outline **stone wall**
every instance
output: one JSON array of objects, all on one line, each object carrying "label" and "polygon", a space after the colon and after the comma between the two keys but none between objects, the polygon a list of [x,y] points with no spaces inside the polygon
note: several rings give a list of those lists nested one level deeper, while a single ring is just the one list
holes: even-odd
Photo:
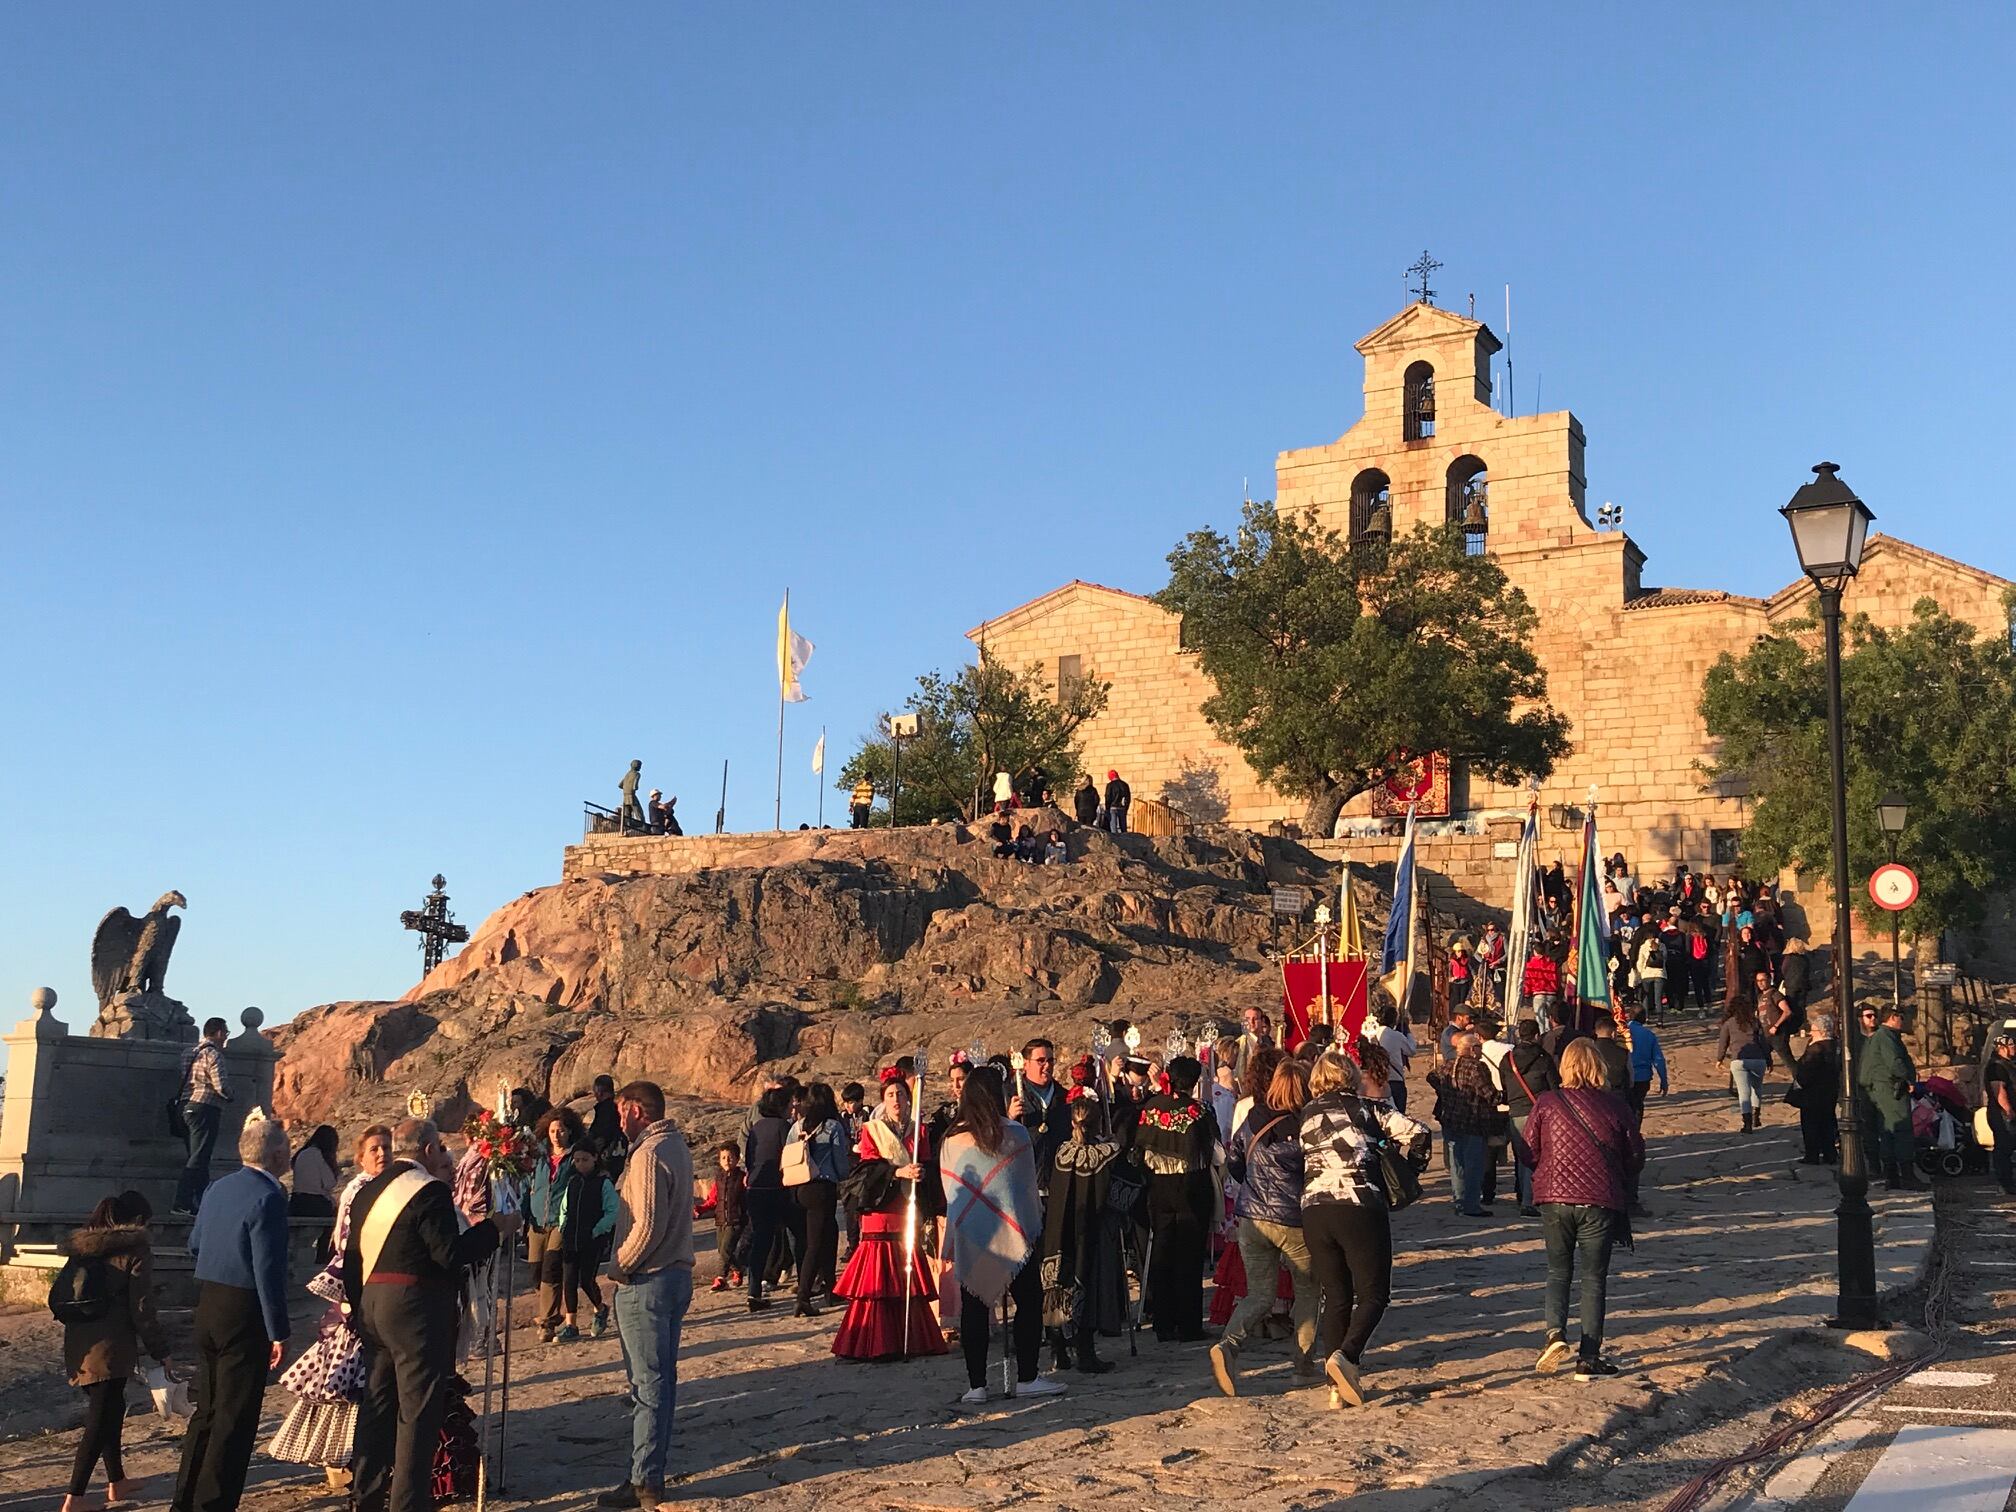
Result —
[{"label": "stone wall", "polygon": [[[1108,709],[1086,727],[1082,745],[1086,768],[1103,787],[1107,770],[1119,770],[1139,798],[1164,798],[1196,820],[1258,827],[1300,806],[1258,782],[1241,756],[1216,737],[1200,710],[1213,689],[1194,661],[1179,650],[1180,621],[1143,596],[1076,581],[1034,603],[968,633],[990,656],[1018,669],[1034,668],[1054,687],[1075,656],[1082,675],[1110,683]],[[1072,778],[1059,776],[1064,788],[1074,785]]]},{"label": "stone wall", "polygon": [[[32,1015],[6,1036],[7,1069],[4,1105],[0,1103],[0,1212],[82,1216],[103,1197],[129,1187],[142,1191],[162,1215],[169,1211],[185,1156],[182,1142],[168,1133],[165,1107],[180,1087],[182,1044],[71,1035],[54,1015],[55,994],[44,988],[34,994]],[[270,1108],[277,1052],[259,1029],[258,1009],[245,1010],[243,1031],[225,1049],[226,1078],[234,1099],[225,1109],[213,1163],[213,1179],[238,1166],[237,1136],[252,1107]]]}]

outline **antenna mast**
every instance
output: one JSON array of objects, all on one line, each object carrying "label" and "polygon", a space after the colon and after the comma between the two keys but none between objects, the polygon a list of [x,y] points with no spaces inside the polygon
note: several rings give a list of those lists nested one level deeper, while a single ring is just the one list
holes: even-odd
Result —
[{"label": "antenna mast", "polygon": [[1505,312],[1505,355],[1507,376],[1506,411],[1508,418],[1516,416],[1516,402],[1513,383],[1512,337],[1512,322],[1509,281],[1504,286]]}]

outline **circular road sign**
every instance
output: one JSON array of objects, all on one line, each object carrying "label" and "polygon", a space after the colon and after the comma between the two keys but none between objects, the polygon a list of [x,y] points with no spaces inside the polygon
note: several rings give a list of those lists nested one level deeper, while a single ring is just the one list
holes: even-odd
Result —
[{"label": "circular road sign", "polygon": [[1894,912],[1906,909],[1916,901],[1919,893],[1919,883],[1915,874],[1906,866],[1896,863],[1888,863],[1877,868],[1872,874],[1868,886],[1871,898],[1881,908]]}]

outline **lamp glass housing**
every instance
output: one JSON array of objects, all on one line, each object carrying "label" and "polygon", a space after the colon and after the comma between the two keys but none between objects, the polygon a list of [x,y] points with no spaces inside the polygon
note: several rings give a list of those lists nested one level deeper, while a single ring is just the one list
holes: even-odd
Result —
[{"label": "lamp glass housing", "polygon": [[1902,833],[1906,825],[1908,816],[1908,803],[1904,797],[1895,793],[1887,793],[1878,802],[1878,814],[1880,826],[1884,833],[1894,836]]}]

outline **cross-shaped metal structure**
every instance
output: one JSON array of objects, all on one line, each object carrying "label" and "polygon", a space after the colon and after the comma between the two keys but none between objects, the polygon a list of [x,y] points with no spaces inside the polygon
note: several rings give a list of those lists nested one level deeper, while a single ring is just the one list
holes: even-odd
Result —
[{"label": "cross-shaped metal structure", "polygon": [[424,971],[429,973],[445,959],[448,945],[465,943],[471,936],[466,926],[453,922],[449,911],[444,876],[437,874],[432,880],[433,891],[424,898],[422,909],[401,911],[402,927],[421,933]]},{"label": "cross-shaped metal structure", "polygon": [[1433,259],[1425,248],[1419,260],[1405,271],[1409,276],[1419,279],[1419,289],[1414,289],[1410,284],[1410,290],[1415,293],[1421,301],[1432,303],[1435,292],[1428,284],[1428,279],[1431,273],[1440,269],[1444,264]]}]

